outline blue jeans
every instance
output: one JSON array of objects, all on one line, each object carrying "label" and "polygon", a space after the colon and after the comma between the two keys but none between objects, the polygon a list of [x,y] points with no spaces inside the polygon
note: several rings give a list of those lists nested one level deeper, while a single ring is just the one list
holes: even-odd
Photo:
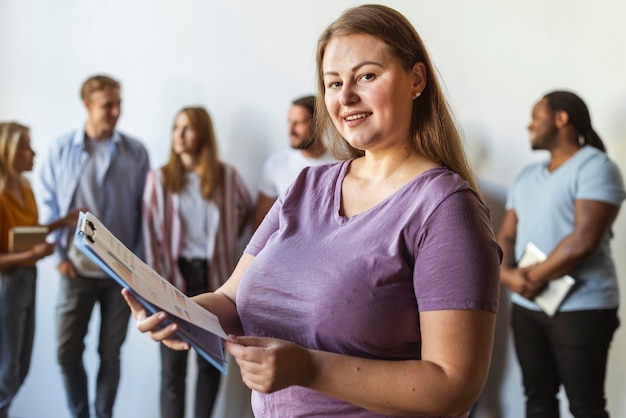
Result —
[{"label": "blue jeans", "polygon": [[29,370],[33,345],[35,321],[36,275],[36,267],[13,267],[4,271],[0,271],[0,418],[7,418],[11,402],[24,381]]},{"label": "blue jeans", "polygon": [[60,365],[69,408],[72,418],[90,418],[87,377],[83,361],[84,342],[92,312],[96,302],[99,304],[101,321],[99,334],[98,351],[100,362],[96,385],[95,413],[97,418],[111,418],[120,376],[120,350],[125,339],[130,315],[130,310],[120,293],[121,288],[112,278],[99,279],[81,277],[71,278],[63,276],[61,280],[60,300],[57,309],[57,360]]},{"label": "blue jeans", "polygon": [[526,418],[558,418],[560,415],[557,394],[562,383],[567,395],[572,415],[577,418],[605,418],[609,416],[605,408],[604,385],[608,352],[613,335],[619,324],[616,309],[560,312],[551,318],[542,312],[531,311],[513,303],[512,320],[515,346],[522,374],[526,398]]}]

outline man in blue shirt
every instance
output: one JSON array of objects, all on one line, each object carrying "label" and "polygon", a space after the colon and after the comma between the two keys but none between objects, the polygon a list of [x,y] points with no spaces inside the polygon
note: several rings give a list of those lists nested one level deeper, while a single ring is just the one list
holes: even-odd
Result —
[{"label": "man in blue shirt", "polygon": [[[82,127],[59,138],[42,161],[38,175],[38,191],[40,222],[46,224],[73,208],[83,208],[93,213],[133,252],[142,256],[141,227],[141,202],[146,175],[150,167],[148,153],[142,144],[115,129],[121,110],[120,83],[110,77],[98,75],[86,80],[81,89],[81,97],[87,111],[87,121]],[[120,294],[120,286],[73,246],[74,228],[65,228],[55,232],[56,252],[59,259],[58,270],[61,276],[60,300],[57,309],[57,358],[61,369],[71,416],[75,418],[90,418],[87,375],[83,363],[84,340],[94,306],[99,303],[101,319],[98,350],[100,361],[96,390],[95,411],[98,418],[111,418],[120,376],[120,350],[126,335],[130,311]]]},{"label": "man in blue shirt", "polygon": [[[626,194],[620,171],[607,155],[604,144],[593,128],[587,106],[580,97],[569,91],[555,91],[547,94],[535,104],[529,129],[531,149],[549,151],[549,159],[528,165],[517,177],[508,194],[504,219],[497,238],[503,250],[501,280],[512,292],[513,307],[511,317],[516,351],[522,373],[526,399],[526,418],[559,417],[559,402],[557,395],[562,384],[565,389],[573,417],[609,417],[605,407],[604,384],[608,351],[614,333],[619,323],[617,312],[619,301],[618,281],[610,246],[613,225]],[[567,274],[576,280],[574,287],[553,316],[543,312],[534,300],[549,282]],[[545,261],[523,268],[516,265],[530,242],[547,255]]]}]

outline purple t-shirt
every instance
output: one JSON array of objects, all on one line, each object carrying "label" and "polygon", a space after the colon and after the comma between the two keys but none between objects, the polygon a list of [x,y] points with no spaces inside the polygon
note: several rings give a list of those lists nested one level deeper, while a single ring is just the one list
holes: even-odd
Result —
[{"label": "purple t-shirt", "polygon": [[[287,340],[308,348],[374,359],[396,360],[419,359],[421,351],[419,312],[448,309],[498,310],[500,252],[491,228],[488,211],[465,181],[447,169],[431,169],[413,179],[396,192],[369,210],[348,218],[340,216],[341,185],[350,161],[305,169],[290,188],[274,205],[244,251],[255,256],[239,284],[237,307],[246,335],[265,336]],[[376,417],[380,415],[302,387],[295,386],[267,395],[253,392],[253,408],[256,416],[269,417]]]}]

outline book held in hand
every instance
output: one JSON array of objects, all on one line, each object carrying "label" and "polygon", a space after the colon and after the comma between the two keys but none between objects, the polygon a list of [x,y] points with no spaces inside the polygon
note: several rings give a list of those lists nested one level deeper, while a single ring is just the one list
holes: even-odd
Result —
[{"label": "book held in hand", "polygon": [[14,227],[9,230],[9,243],[8,248],[9,252],[20,252],[29,250],[37,244],[44,243],[49,232],[49,228],[46,226],[35,225],[37,226],[18,226]]},{"label": "book held in hand", "polygon": [[[550,281],[542,292],[537,295],[533,300],[548,316],[553,316],[575,283],[575,279],[568,275],[566,275]],[[544,261],[547,257],[538,247],[531,242],[529,242],[526,247],[524,253],[518,263],[518,267],[526,267]]]},{"label": "book held in hand", "polygon": [[179,326],[177,336],[191,345],[199,354],[223,373],[226,374],[226,362],[222,341],[228,338],[216,316],[198,304],[157,273],[131,251],[109,231],[103,225],[93,214],[80,212],[74,239],[74,245],[124,288],[128,289],[150,314],[163,311],[168,314],[167,324],[174,322]]}]

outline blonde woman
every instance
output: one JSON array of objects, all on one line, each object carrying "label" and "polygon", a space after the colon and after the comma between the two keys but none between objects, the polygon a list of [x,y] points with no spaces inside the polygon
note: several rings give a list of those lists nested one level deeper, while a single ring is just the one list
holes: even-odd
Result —
[{"label": "blonde woman", "polygon": [[[186,107],[179,111],[174,120],[170,158],[166,165],[149,173],[146,181],[143,209],[143,227],[146,261],[160,274],[189,296],[216,290],[227,279],[234,268],[239,254],[238,242],[251,218],[252,202],[248,189],[235,169],[219,160],[216,140],[212,122],[208,113],[203,107]],[[187,353],[173,350],[163,345],[161,349],[161,418],[175,418],[185,416]],[[195,418],[210,418],[220,381],[221,373],[199,355],[194,414]]]},{"label": "blonde woman", "polygon": [[[38,211],[31,186],[23,174],[33,169],[35,153],[31,147],[29,128],[16,122],[0,123],[0,418],[6,418],[12,400],[17,393],[29,370],[33,343],[35,322],[36,270],[36,261],[53,253],[54,247],[53,243],[40,243],[27,250],[9,253],[9,231],[16,226],[32,226],[38,224]],[[76,225],[77,212],[73,212],[64,218],[49,225],[50,231],[64,225]]]}]

